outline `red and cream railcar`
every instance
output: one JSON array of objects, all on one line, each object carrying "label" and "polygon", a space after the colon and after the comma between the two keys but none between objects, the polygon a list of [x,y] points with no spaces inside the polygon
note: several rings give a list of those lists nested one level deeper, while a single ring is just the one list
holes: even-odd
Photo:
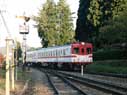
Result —
[{"label": "red and cream railcar", "polygon": [[55,63],[59,64],[64,63],[71,64],[69,63],[74,64],[82,64],[84,65],[89,64],[93,62],[92,54],[92,50],[93,48],[91,43],[79,42],[75,42],[77,43],[68,44],[70,45],[58,46],[54,47],[44,48],[38,50],[32,51],[28,51],[26,57],[26,62],[35,63],[46,63],[50,64]]}]

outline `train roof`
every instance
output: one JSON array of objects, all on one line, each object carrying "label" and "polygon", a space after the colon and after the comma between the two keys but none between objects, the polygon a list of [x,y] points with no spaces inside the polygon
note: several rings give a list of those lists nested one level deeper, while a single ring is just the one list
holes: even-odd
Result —
[{"label": "train roof", "polygon": [[72,44],[67,44],[69,45],[57,46],[50,47],[38,49],[39,50],[51,49],[56,48],[67,47],[71,45]]},{"label": "train roof", "polygon": [[68,44],[60,46],[54,46],[45,48],[41,48],[36,50],[28,51],[26,52],[32,52],[36,51],[47,50],[57,48],[67,47],[73,45],[85,44],[86,45],[93,45],[91,43],[81,42],[75,42],[71,44]]},{"label": "train roof", "polygon": [[36,50],[27,51],[27,52],[31,52],[44,50],[56,48],[67,47],[71,45],[72,44],[66,44],[68,45],[58,46],[54,46],[45,48],[41,48]]}]

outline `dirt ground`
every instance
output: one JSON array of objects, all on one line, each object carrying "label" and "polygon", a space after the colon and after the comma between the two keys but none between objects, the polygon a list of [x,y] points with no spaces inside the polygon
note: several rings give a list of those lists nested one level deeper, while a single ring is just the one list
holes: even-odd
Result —
[{"label": "dirt ground", "polygon": [[28,90],[26,91],[27,92],[22,95],[53,95],[53,93],[51,92],[53,92],[51,88],[50,90],[50,87],[48,83],[47,79],[44,73],[40,72],[40,71],[35,69],[31,69],[29,73],[29,76],[31,80],[29,81]]},{"label": "dirt ground", "polygon": [[[54,95],[53,91],[48,83],[47,76],[46,78],[45,74],[38,70],[34,69],[31,68],[28,72],[28,69],[26,69],[26,71],[21,73],[20,71],[18,79],[19,80],[15,81],[15,90],[13,93],[11,90],[11,95]],[[4,86],[5,82],[5,78],[0,77],[0,95],[5,95],[5,84]]]}]

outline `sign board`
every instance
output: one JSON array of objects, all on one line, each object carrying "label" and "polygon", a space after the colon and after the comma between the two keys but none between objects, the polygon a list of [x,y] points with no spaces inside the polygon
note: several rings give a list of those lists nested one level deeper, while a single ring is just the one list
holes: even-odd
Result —
[{"label": "sign board", "polygon": [[20,24],[19,26],[19,30],[20,34],[28,34],[29,32],[29,26],[28,25]]}]

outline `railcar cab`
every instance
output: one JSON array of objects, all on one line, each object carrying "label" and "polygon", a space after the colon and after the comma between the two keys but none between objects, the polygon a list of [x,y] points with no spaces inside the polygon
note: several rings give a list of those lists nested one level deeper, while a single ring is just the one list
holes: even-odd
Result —
[{"label": "railcar cab", "polygon": [[92,54],[92,44],[90,43],[80,42],[76,42],[78,43],[73,43],[72,46],[72,54],[81,55],[85,55]]}]

